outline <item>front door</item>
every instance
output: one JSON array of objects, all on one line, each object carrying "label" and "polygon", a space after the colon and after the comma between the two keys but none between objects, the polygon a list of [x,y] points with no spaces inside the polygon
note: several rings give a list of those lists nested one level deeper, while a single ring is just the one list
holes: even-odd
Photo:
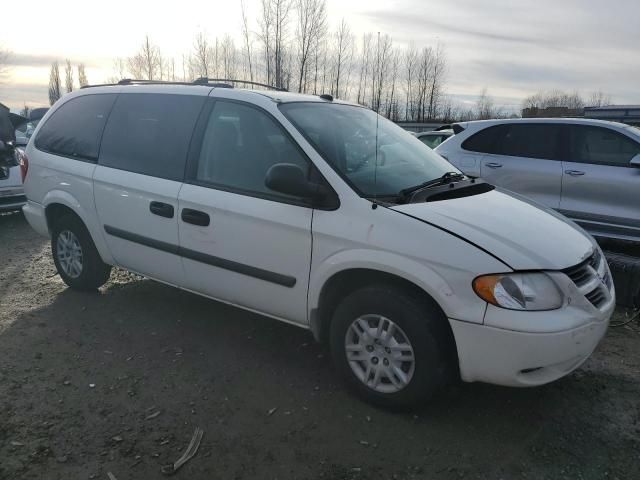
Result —
[{"label": "front door", "polygon": [[227,302],[301,324],[307,323],[306,308],[308,282],[311,259],[311,227],[313,210],[301,200],[271,191],[264,184],[267,169],[276,163],[296,163],[309,173],[310,161],[273,117],[255,106],[228,100],[212,100],[200,123],[196,151],[190,158],[186,182],[179,194],[179,235],[187,288]]},{"label": "front door", "polygon": [[562,196],[560,210],[569,217],[581,224],[592,233],[612,236],[640,238],[640,169],[630,166],[631,159],[640,153],[640,143],[621,133],[605,127],[580,125],[570,125],[570,157],[563,162]]},{"label": "front door", "polygon": [[558,147],[561,129],[558,125],[538,123],[512,123],[501,126],[502,130],[496,141],[495,150],[497,154],[487,154],[482,158],[480,172],[483,179],[490,183],[524,195],[543,205],[553,208],[558,208],[560,203],[562,172],[562,165],[559,159]]}]

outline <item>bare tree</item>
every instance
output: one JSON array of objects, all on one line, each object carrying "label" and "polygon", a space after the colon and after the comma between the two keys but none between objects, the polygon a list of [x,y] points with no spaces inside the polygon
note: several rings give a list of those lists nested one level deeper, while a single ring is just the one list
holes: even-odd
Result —
[{"label": "bare tree", "polygon": [[[344,77],[346,71],[347,75],[345,86],[349,83],[348,73],[350,64],[352,59],[354,43],[354,38],[344,17],[334,35],[334,71],[331,92],[336,96],[341,96],[341,81]],[[345,92],[344,97],[347,98],[346,87],[342,90]]]},{"label": "bare tree", "polygon": [[584,108],[584,101],[577,92],[569,93],[559,90],[553,90],[551,91],[543,91],[526,98],[523,102],[523,108],[530,108],[545,109],[550,108],[566,108],[576,110]]},{"label": "bare tree", "polygon": [[73,67],[70,60],[66,58],[65,67],[65,88],[67,93],[73,92],[74,86],[73,71]]},{"label": "bare tree", "polygon": [[417,83],[415,91],[416,99],[415,98],[416,110],[416,120],[420,122],[426,120],[427,106],[427,100],[429,84],[433,62],[433,49],[430,47],[424,47],[421,51],[419,59],[419,63],[417,75]]},{"label": "bare tree", "polygon": [[85,64],[81,63],[77,65],[78,81],[80,87],[83,87],[88,85],[88,80],[85,71]]},{"label": "bare tree", "polygon": [[287,39],[289,15],[291,10],[292,0],[261,0],[261,16],[259,20],[260,30],[260,38],[263,45],[266,76],[267,83],[274,84],[278,87],[283,87],[286,74],[284,67],[287,60],[286,43]]},{"label": "bare tree", "polygon": [[272,47],[274,32],[274,21],[271,8],[271,0],[261,0],[261,16],[259,20],[260,32],[259,36],[263,46],[265,77],[266,84],[272,84],[273,67],[272,52]]},{"label": "bare tree", "polygon": [[269,0],[273,14],[272,15],[274,22],[274,43],[273,47],[274,63],[275,87],[284,87],[284,73],[285,53],[289,15],[292,3],[291,0]]},{"label": "bare tree", "polygon": [[206,36],[202,31],[196,34],[194,42],[193,52],[191,66],[191,72],[193,77],[210,77],[213,72],[209,72],[213,61],[213,51],[211,45],[210,45]]},{"label": "bare tree", "polygon": [[312,48],[317,48],[325,34],[326,28],[326,0],[295,0],[297,15],[296,38],[297,47],[298,75],[298,92],[307,92],[307,66]]},{"label": "bare tree", "polygon": [[475,119],[481,120],[485,120],[495,118],[503,117],[502,110],[495,105],[495,101],[493,97],[489,95],[487,88],[485,87],[482,91],[476,103],[475,114]]},{"label": "bare tree", "polygon": [[396,96],[396,83],[398,74],[398,70],[401,53],[398,49],[391,51],[390,57],[389,82],[390,84],[388,96],[386,103],[386,117],[395,121],[399,120],[399,115],[398,102]]},{"label": "bare tree", "polygon": [[236,77],[237,61],[237,50],[232,37],[226,34],[220,46],[221,53],[222,69],[223,78],[232,79]]},{"label": "bare tree", "polygon": [[61,98],[62,94],[61,80],[60,75],[58,61],[51,63],[49,86],[48,92],[50,105],[54,105],[57,100]]},{"label": "bare tree", "polygon": [[414,118],[412,90],[418,61],[418,53],[413,42],[407,48],[404,53],[405,83],[405,114],[404,119],[407,121]]},{"label": "bare tree", "polygon": [[250,81],[254,82],[254,76],[252,58],[252,46],[250,30],[249,29],[244,0],[241,0],[242,29],[242,33],[244,41],[244,46]]},{"label": "bare tree", "polygon": [[612,104],[611,96],[607,94],[600,90],[592,93],[586,103],[586,106],[597,107],[608,106]]},{"label": "bare tree", "polygon": [[127,67],[127,63],[125,59],[119,57],[114,60],[112,64],[112,69],[113,75],[107,78],[107,83],[118,83],[119,81],[128,77]]},{"label": "bare tree", "polygon": [[427,118],[431,119],[435,119],[442,91],[442,86],[445,73],[445,66],[446,64],[444,51],[440,43],[438,44],[434,52],[433,60],[431,65],[430,80],[430,85],[428,95],[428,103]]},{"label": "bare tree", "polygon": [[148,35],[146,35],[142,45],[138,53],[133,56],[128,58],[128,67],[133,76],[138,79],[154,80],[159,79],[162,75],[162,59],[159,48],[152,43]]},{"label": "bare tree", "polygon": [[372,35],[370,34],[364,34],[362,40],[362,45],[360,59],[360,64],[357,97],[357,103],[365,105],[366,99],[366,89],[369,66],[372,54],[371,51],[371,43]]}]

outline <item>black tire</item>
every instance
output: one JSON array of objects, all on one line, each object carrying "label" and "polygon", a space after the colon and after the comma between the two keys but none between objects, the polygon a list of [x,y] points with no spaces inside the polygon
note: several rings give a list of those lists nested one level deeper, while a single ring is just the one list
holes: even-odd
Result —
[{"label": "black tire", "polygon": [[[67,285],[72,288],[83,291],[94,291],[98,288],[106,283],[110,275],[111,267],[103,262],[87,229],[81,220],[76,215],[64,215],[55,220],[52,226],[51,246],[52,254],[57,271],[60,276]],[[58,252],[58,239],[62,233],[67,231],[71,232],[77,239],[79,243],[82,255],[82,264],[80,272],[77,276],[73,276],[67,273],[61,264]]]},{"label": "black tire", "polygon": [[[349,387],[367,402],[386,408],[395,409],[406,409],[424,404],[444,383],[453,369],[451,363],[451,342],[444,315],[435,303],[422,298],[394,286],[372,285],[357,290],[345,297],[336,308],[332,320],[330,330],[330,344],[332,357],[337,368]],[[345,339],[352,322],[362,316],[371,314],[381,315],[398,325],[409,341],[413,350],[415,363],[412,377],[403,389],[390,393],[377,391],[362,382],[353,371],[347,358]]]}]

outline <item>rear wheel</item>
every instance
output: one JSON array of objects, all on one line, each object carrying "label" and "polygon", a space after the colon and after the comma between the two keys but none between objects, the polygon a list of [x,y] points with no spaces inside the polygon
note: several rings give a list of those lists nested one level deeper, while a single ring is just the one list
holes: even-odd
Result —
[{"label": "rear wheel", "polygon": [[428,400],[445,381],[450,343],[445,329],[446,321],[437,305],[395,287],[380,285],[364,287],[346,296],[337,307],[332,320],[330,336],[332,356],[338,369],[350,387],[366,401],[380,406],[392,408],[405,408],[415,406]]},{"label": "rear wheel", "polygon": [[56,220],[53,225],[51,243],[52,254],[58,273],[66,284],[75,289],[86,291],[95,290],[106,282],[110,275],[111,267],[103,262],[99,255],[87,229],[80,219],[73,215],[64,215]]}]

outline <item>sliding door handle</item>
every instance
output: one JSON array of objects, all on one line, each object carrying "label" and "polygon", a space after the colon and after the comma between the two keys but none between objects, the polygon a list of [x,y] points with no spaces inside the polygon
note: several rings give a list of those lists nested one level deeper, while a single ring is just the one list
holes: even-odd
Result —
[{"label": "sliding door handle", "polygon": [[204,212],[187,208],[184,208],[181,213],[181,218],[183,222],[199,226],[208,226],[210,223],[210,218],[208,214]]},{"label": "sliding door handle", "polygon": [[173,218],[174,214],[174,207],[171,205],[166,203],[155,201],[151,201],[149,208],[150,212],[156,215],[167,218]]},{"label": "sliding door handle", "polygon": [[565,173],[572,176],[581,176],[585,175],[585,173],[584,171],[574,170],[565,170]]},{"label": "sliding door handle", "polygon": [[491,162],[484,164],[488,167],[494,169],[501,168],[503,165],[499,163]]}]

